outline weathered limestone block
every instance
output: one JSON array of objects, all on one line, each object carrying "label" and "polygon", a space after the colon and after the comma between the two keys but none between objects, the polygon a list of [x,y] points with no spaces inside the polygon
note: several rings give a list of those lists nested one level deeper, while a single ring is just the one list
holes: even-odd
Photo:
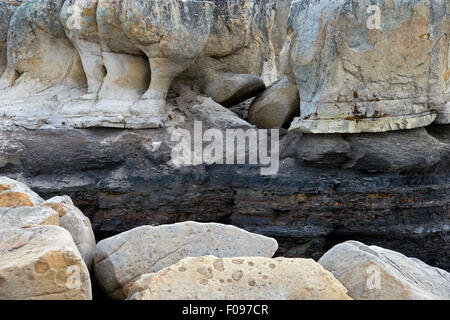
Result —
[{"label": "weathered limestone block", "polygon": [[101,241],[97,244],[94,263],[95,275],[104,291],[117,300],[127,298],[129,288],[134,281],[143,274],[157,272],[162,269],[169,266],[186,257],[213,254],[219,257],[244,256],[242,255],[272,257],[278,247],[276,240],[259,235],[250,233],[246,231],[235,227],[213,223],[184,222],[171,225],[164,225],[155,227],[149,226],[142,226]]},{"label": "weathered limestone block", "polygon": [[43,203],[44,201],[42,198],[30,189],[24,184],[20,182],[14,180],[7,177],[0,177],[0,207],[18,207],[37,206]]},{"label": "weathered limestone block", "polygon": [[74,206],[69,196],[65,196],[63,197],[55,197],[48,200],[43,203],[42,206],[50,207],[59,214],[59,225],[69,231],[87,267],[90,269],[93,262],[96,243],[92,227],[90,221],[78,208]]},{"label": "weathered limestone block", "polygon": [[6,67],[7,63],[7,36],[9,27],[9,23],[12,16],[17,8],[23,1],[0,0],[0,76],[1,76]]},{"label": "weathered limestone block", "polygon": [[64,1],[60,0],[28,0],[18,8],[11,19],[8,34],[8,46],[7,67],[0,80],[0,89],[12,86],[19,81],[36,80],[44,85],[51,85],[63,83],[80,85],[85,82],[85,78],[79,57],[67,38],[59,18],[59,13]]},{"label": "weathered limestone block", "polygon": [[421,300],[450,299],[450,274],[442,269],[432,267],[417,259],[407,257],[397,252],[374,246],[367,246],[357,241],[349,241],[338,245],[329,250],[319,261],[322,266],[333,274],[348,290],[349,296],[356,300]]},{"label": "weathered limestone block", "polygon": [[300,101],[297,86],[293,85],[285,76],[257,97],[251,104],[249,112],[249,122],[262,129],[268,129],[280,127],[290,124],[294,117],[299,114],[299,107]]},{"label": "weathered limestone block", "polygon": [[448,1],[410,0],[381,1],[374,7],[370,1],[339,0],[315,1],[294,1],[291,7],[286,41],[280,58],[282,66],[290,81],[299,87],[301,116],[292,123],[291,130],[309,133],[341,133],[380,132],[426,126],[435,120],[436,112],[441,113],[448,103],[448,78],[449,28]]},{"label": "weathered limestone block", "polygon": [[132,300],[269,300],[352,300],[347,296],[345,287],[340,283],[327,271],[311,259],[299,259],[256,257],[220,258],[213,256],[205,256],[203,257],[189,257],[182,260],[177,263],[158,272],[144,275],[135,282],[130,290],[128,298]]},{"label": "weathered limestone block", "polygon": [[52,225],[59,226],[59,217],[58,213],[54,210],[50,208],[46,207],[20,207],[18,208],[0,208],[0,229],[4,229],[12,227],[23,228],[27,228],[38,225]]},{"label": "weathered limestone block", "polygon": [[0,299],[5,300],[15,299],[20,300],[26,299],[77,300],[83,300],[92,299],[91,284],[89,273],[75,245],[69,232],[60,227],[47,225],[24,229],[16,228],[0,229]]}]

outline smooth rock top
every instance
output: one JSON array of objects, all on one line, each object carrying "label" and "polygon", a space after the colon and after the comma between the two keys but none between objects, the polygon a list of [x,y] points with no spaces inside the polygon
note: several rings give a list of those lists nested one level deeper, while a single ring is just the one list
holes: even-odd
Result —
[{"label": "smooth rock top", "polygon": [[322,266],[333,274],[348,290],[349,296],[356,300],[421,300],[450,299],[450,274],[444,270],[430,266],[415,258],[409,258],[397,252],[374,246],[367,246],[362,243],[354,241],[349,241],[333,247],[318,261]]},{"label": "smooth rock top", "polygon": [[298,259],[254,257],[226,258],[219,258],[211,256],[203,257],[188,257],[175,264],[156,273],[144,275],[134,283],[130,290],[129,299],[134,300],[171,300],[175,299],[190,300],[204,300],[208,299],[219,300],[310,300],[350,300],[346,293],[346,289],[327,271],[311,259]]},{"label": "smooth rock top", "polygon": [[47,225],[24,229],[16,228],[0,229],[0,300],[20,299],[61,300],[81,300],[92,299],[90,275],[68,231],[60,227]]},{"label": "smooth rock top", "polygon": [[171,265],[186,257],[193,256],[214,255],[220,257],[247,256],[257,256],[272,257],[278,247],[276,240],[263,236],[251,233],[233,226],[210,223],[185,222],[171,225],[163,225],[155,227],[149,226],[142,226],[101,241],[97,244],[95,256],[95,274],[104,291],[116,299],[122,299],[127,297],[129,286],[140,276],[147,273],[153,273]]}]

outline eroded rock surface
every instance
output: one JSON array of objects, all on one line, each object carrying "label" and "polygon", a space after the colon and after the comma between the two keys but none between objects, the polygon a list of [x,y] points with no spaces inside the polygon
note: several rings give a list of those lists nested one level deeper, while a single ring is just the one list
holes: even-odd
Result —
[{"label": "eroded rock surface", "polygon": [[155,227],[149,226],[142,226],[101,241],[97,245],[95,257],[95,275],[105,292],[115,299],[123,299],[127,297],[130,286],[141,275],[158,271],[173,264],[186,257],[213,254],[219,257],[241,256],[243,255],[272,257],[279,246],[274,239],[251,233],[235,227],[212,223],[206,224],[191,222],[185,222],[171,225],[164,225]]},{"label": "eroded rock surface", "polygon": [[318,261],[322,266],[333,274],[348,290],[349,296],[356,300],[423,300],[450,299],[450,274],[444,270],[430,266],[417,259],[407,257],[397,252],[374,246],[367,246],[362,243],[354,241],[349,241],[333,247]]},{"label": "eroded rock surface", "polygon": [[374,7],[369,1],[337,0],[326,1],[293,1],[290,12],[287,37],[281,57],[283,69],[292,83],[298,85],[301,101],[301,116],[291,124],[291,130],[309,133],[344,133],[379,132],[427,126],[435,120],[437,111],[439,121],[445,123],[448,112],[449,68],[449,28],[448,1],[442,0],[437,1],[419,0],[410,1],[402,0],[383,2]]},{"label": "eroded rock surface", "polygon": [[156,273],[144,275],[135,282],[131,288],[128,298],[132,300],[237,300],[350,300],[346,293],[346,289],[328,272],[311,259],[296,259],[257,257],[220,258],[213,256],[189,257]]},{"label": "eroded rock surface", "polygon": [[15,228],[0,228],[0,299],[7,300],[37,299],[42,300],[85,300],[92,299],[91,286],[89,273],[69,232],[59,226],[38,226],[25,229]]}]

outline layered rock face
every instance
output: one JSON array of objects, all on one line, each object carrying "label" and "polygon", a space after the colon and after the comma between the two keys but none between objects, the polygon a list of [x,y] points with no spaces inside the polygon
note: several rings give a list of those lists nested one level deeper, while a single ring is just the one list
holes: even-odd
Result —
[{"label": "layered rock face", "polygon": [[171,299],[186,300],[350,300],[346,293],[346,289],[332,275],[313,260],[276,258],[276,259],[257,257],[225,258],[219,258],[212,256],[194,258],[189,257],[156,273],[144,275],[135,282],[131,288],[128,299],[133,300],[167,300]]},{"label": "layered rock face", "polygon": [[[439,123],[448,123],[449,58],[449,40],[450,21],[448,11],[448,1],[443,0],[435,1],[422,0],[412,1],[396,0],[372,5],[370,1],[335,0],[331,1],[296,1],[291,7],[286,41],[280,58],[283,71],[288,77],[291,83],[297,85],[300,96],[300,117],[292,123],[291,130],[309,133],[343,133],[380,132],[426,126],[435,120]],[[266,108],[289,110],[289,105],[279,104],[273,107],[268,100]],[[262,109],[261,102],[257,102],[255,109]],[[264,113],[260,116],[270,118],[270,113]],[[268,91],[280,90],[276,87]]]},{"label": "layered rock face", "polygon": [[450,300],[450,274],[444,270],[432,267],[417,259],[407,257],[394,251],[388,250],[375,246],[367,246],[361,243],[353,241],[349,241],[333,247],[318,261],[325,269],[329,271],[349,290],[348,294],[354,299],[359,300]]},{"label": "layered rock face", "polygon": [[[335,135],[312,135],[280,132],[280,170],[276,176],[262,177],[259,166],[243,165],[202,165],[176,168],[171,165],[170,135],[164,130],[128,130],[94,129],[88,130],[54,129],[28,130],[21,128],[0,131],[0,173],[22,179],[45,198],[67,193],[92,222],[98,240],[146,224],[159,225],[191,220],[232,224],[248,231],[276,238],[279,244],[278,255],[319,259],[331,246],[346,240],[355,240],[397,251],[443,269],[450,270],[449,249],[449,188],[450,132],[446,125],[433,125],[426,128],[375,134]],[[222,122],[218,120],[210,125],[214,127]]]}]

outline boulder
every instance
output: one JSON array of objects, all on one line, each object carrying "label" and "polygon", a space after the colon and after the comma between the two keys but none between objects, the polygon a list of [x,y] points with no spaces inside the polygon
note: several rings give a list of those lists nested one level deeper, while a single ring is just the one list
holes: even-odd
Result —
[{"label": "boulder", "polygon": [[450,273],[438,268],[432,267],[415,258],[409,258],[400,253],[375,246],[368,246],[362,243],[354,241],[348,241],[332,248],[319,260],[320,264],[334,275],[348,290],[349,296],[356,300],[423,300],[450,299]]},{"label": "boulder", "polygon": [[182,260],[177,263],[158,272],[141,276],[132,286],[129,293],[128,299],[133,300],[350,300],[346,293],[346,289],[327,271],[311,259],[300,259],[256,257],[220,258],[213,256],[205,256],[203,257],[189,257]]},{"label": "boulder", "polygon": [[11,227],[23,228],[27,228],[38,225],[52,225],[59,226],[59,218],[58,213],[54,210],[50,208],[46,207],[20,207],[18,208],[0,208],[0,229],[5,229]]},{"label": "boulder", "polygon": [[153,273],[173,264],[186,257],[213,254],[219,257],[244,256],[242,255],[272,257],[278,247],[276,240],[261,235],[253,234],[233,226],[210,223],[183,222],[171,225],[151,226],[142,226],[101,241],[97,244],[94,263],[95,275],[104,291],[115,299],[123,299],[127,297],[129,288],[138,277],[146,273]]},{"label": "boulder", "polygon": [[295,116],[299,114],[299,109],[300,103],[297,86],[293,85],[286,77],[285,76],[261,94],[252,102],[249,112],[249,122],[261,129],[269,129],[289,126]]},{"label": "boulder", "polygon": [[300,117],[295,119],[291,126],[291,130],[307,133],[345,133],[382,132],[427,126],[435,120],[437,111],[441,123],[445,123],[445,109],[448,104],[448,64],[449,30],[448,1],[412,0],[395,0],[374,5],[369,1],[344,0],[297,1],[292,3],[288,25],[287,37],[281,55],[282,67],[292,83],[298,86],[301,100]]},{"label": "boulder", "polygon": [[30,189],[24,184],[20,182],[14,180],[7,177],[0,177],[0,207],[16,207],[35,206],[39,205],[45,201],[42,198]]},{"label": "boulder", "polygon": [[55,197],[48,200],[43,203],[42,206],[51,208],[59,214],[59,225],[69,231],[85,263],[90,270],[93,262],[96,243],[92,227],[90,221],[78,208],[74,206],[72,200],[67,195],[62,197]]},{"label": "boulder", "polygon": [[69,232],[59,226],[38,226],[25,229],[16,228],[0,229],[0,300],[23,300],[27,299],[44,300],[87,300],[92,299],[91,284],[89,273]]}]

